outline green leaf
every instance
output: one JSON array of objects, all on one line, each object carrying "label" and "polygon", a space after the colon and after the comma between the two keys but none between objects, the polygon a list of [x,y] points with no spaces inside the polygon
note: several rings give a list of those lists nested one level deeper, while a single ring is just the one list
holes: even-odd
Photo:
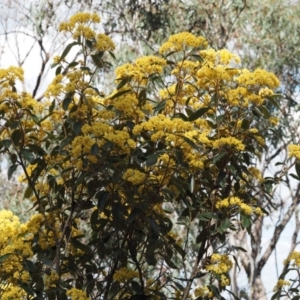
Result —
[{"label": "green leaf", "polygon": [[141,91],[138,96],[139,104],[139,105],[143,105],[145,103],[146,99],[146,90],[144,89],[142,90]]},{"label": "green leaf", "polygon": [[27,149],[22,149],[21,151],[21,155],[31,164],[33,164],[35,159],[35,157],[32,152],[33,151],[31,151]]},{"label": "green leaf", "polygon": [[214,285],[209,285],[208,287],[214,294],[217,298],[218,299],[224,300],[222,299],[224,299],[221,295],[218,288]]},{"label": "green leaf", "polygon": [[152,154],[154,155],[149,155],[146,160],[146,166],[150,167],[151,166],[155,165],[157,161],[157,159],[159,155],[160,154]]},{"label": "green leaf", "polygon": [[19,129],[15,129],[17,130],[14,130],[11,136],[11,138],[15,146],[17,146],[21,143],[22,139],[22,135],[23,136],[21,131]]},{"label": "green leaf", "polygon": [[0,263],[2,263],[8,259],[10,255],[14,254],[12,253],[7,253],[1,256],[0,257]]},{"label": "green leaf", "polygon": [[278,291],[274,294],[273,295],[271,298],[271,300],[275,300],[276,299],[280,296],[281,292],[281,290]]},{"label": "green leaf", "polygon": [[265,97],[273,104],[273,105],[279,109],[280,109],[280,105],[278,103],[275,99],[277,97],[282,96],[280,95],[276,94],[274,95]]},{"label": "green leaf", "polygon": [[134,281],[129,282],[131,283],[132,290],[136,293],[139,294],[143,294],[143,291],[141,287],[138,282]]},{"label": "green leaf", "polygon": [[118,90],[125,86],[126,84],[132,80],[133,76],[129,76],[127,77],[126,77],[121,80],[120,81],[117,86],[116,89]]},{"label": "green leaf", "polygon": [[10,166],[8,170],[8,179],[12,179],[11,178],[13,174],[16,170],[18,166],[17,164],[14,164]]},{"label": "green leaf", "polygon": [[158,236],[160,235],[160,231],[158,226],[155,221],[152,217],[148,217],[148,221],[155,234]]},{"label": "green leaf", "polygon": [[93,46],[93,41],[89,40],[86,39],[86,44],[89,49],[93,49],[94,45]]},{"label": "green leaf", "polygon": [[77,66],[79,63],[80,62],[75,61],[71,62],[68,66],[70,68]]},{"label": "green leaf", "polygon": [[299,178],[300,176],[300,163],[296,163],[295,166],[296,172]]},{"label": "green leaf", "polygon": [[241,215],[241,220],[242,226],[245,228],[249,228],[247,227],[251,226],[251,217],[247,215]]},{"label": "green leaf", "polygon": [[24,197],[25,199],[29,199],[33,193],[33,189],[29,186],[28,186],[25,191],[24,193]]},{"label": "green leaf", "polygon": [[62,69],[62,66],[58,66],[55,72],[55,74],[56,76],[60,74]]},{"label": "green leaf", "polygon": [[73,126],[73,129],[74,131],[77,136],[81,134],[82,122],[80,121],[76,122],[75,122]]},{"label": "green leaf", "polygon": [[56,99],[54,99],[51,104],[49,108],[49,114],[53,114],[52,113],[55,107],[56,101]]},{"label": "green leaf", "polygon": [[66,48],[64,50],[61,56],[61,60],[63,60],[67,55],[73,46],[78,45],[78,42],[73,42],[69,44],[68,44]]},{"label": "green leaf", "polygon": [[243,119],[241,126],[242,129],[247,130],[248,129],[250,125],[250,121],[247,119]]},{"label": "green leaf", "polygon": [[269,118],[270,117],[270,113],[268,109],[264,106],[260,106],[259,109],[265,118]]},{"label": "green leaf", "polygon": [[10,139],[5,139],[1,141],[1,142],[4,147],[4,148],[8,149],[11,145],[11,143],[12,143]]},{"label": "green leaf", "polygon": [[22,282],[19,280],[18,279],[18,283],[21,288],[28,294],[31,296],[34,296],[35,294],[31,286],[30,286],[26,283]]},{"label": "green leaf", "polygon": [[217,155],[214,157],[212,163],[213,161],[213,165],[214,164],[217,162],[227,154],[227,152],[222,152],[224,153],[221,153]]},{"label": "green leaf", "polygon": [[169,256],[164,255],[163,257],[166,263],[170,268],[174,269],[178,269],[178,265],[177,267],[176,265],[169,257]]},{"label": "green leaf", "polygon": [[204,107],[202,108],[201,108],[195,112],[191,114],[188,118],[189,121],[193,121],[199,118],[205,114],[210,108],[208,107]]},{"label": "green leaf", "polygon": [[99,152],[99,147],[97,143],[94,143],[91,148],[91,154],[93,155],[97,155]]},{"label": "green leaf", "polygon": [[86,245],[82,243],[75,237],[76,238],[71,238],[71,244],[76,248],[81,250],[86,253],[90,253],[91,249]]},{"label": "green leaf", "polygon": [[115,60],[116,60],[116,58],[113,52],[112,51],[108,51],[111,57]]},{"label": "green leaf", "polygon": [[291,174],[287,174],[295,179],[300,181],[300,177],[299,177],[294,174],[290,173]]},{"label": "green leaf", "polygon": [[67,110],[70,103],[72,102],[73,98],[74,97],[68,97],[68,96],[63,100],[62,105],[62,106],[65,111]]},{"label": "green leaf", "polygon": [[91,55],[91,57],[95,65],[99,68],[103,68],[104,65],[102,59],[101,59],[104,53],[105,52],[100,52],[94,55]]},{"label": "green leaf", "polygon": [[126,89],[128,90],[124,90],[117,93],[112,96],[111,99],[112,100],[121,96],[128,93],[132,92],[132,90],[130,89]]},{"label": "green leaf", "polygon": [[163,110],[164,109],[166,104],[166,100],[164,100],[160,102],[156,105],[155,110],[155,111],[159,112]]}]

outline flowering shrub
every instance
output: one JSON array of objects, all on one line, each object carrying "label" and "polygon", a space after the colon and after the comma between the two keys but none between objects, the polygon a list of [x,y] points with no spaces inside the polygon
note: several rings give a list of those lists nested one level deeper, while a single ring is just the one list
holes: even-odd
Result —
[{"label": "flowering shrub", "polygon": [[[97,33],[91,28],[101,20],[96,14],[78,13],[60,26],[60,30],[71,34],[74,40],[54,62],[57,74],[46,91],[43,100],[38,102],[27,93],[19,93],[14,84],[23,78],[23,70],[14,67],[0,70],[0,112],[2,119],[0,151],[9,155],[11,162],[8,172],[10,178],[17,168],[24,170],[20,180],[28,185],[24,196],[30,199],[37,214],[27,223],[21,226],[15,239],[3,240],[2,269],[7,264],[11,265],[1,276],[1,299],[14,288],[18,299],[30,296],[37,299],[184,299],[194,296],[198,299],[222,299],[221,292],[230,292],[230,271],[235,259],[235,252],[244,250],[229,246],[226,237],[229,232],[247,229],[267,211],[260,204],[262,195],[268,202],[273,201],[268,193],[270,185],[253,165],[254,160],[265,146],[265,139],[273,134],[269,129],[276,124],[276,120],[268,110],[266,104],[276,104],[274,90],[280,84],[275,75],[259,69],[252,72],[238,68],[239,58],[226,50],[216,51],[209,48],[205,39],[185,32],[171,36],[160,48],[160,56],[143,57],[116,69],[116,89],[107,96],[93,82],[99,69],[108,67],[107,53],[114,57],[115,44],[105,35]],[[73,62],[67,59],[70,48],[78,48],[78,54]],[[5,221],[3,235],[10,239]],[[85,230],[79,230],[82,223],[86,225]],[[195,239],[190,238],[193,231]]]}]

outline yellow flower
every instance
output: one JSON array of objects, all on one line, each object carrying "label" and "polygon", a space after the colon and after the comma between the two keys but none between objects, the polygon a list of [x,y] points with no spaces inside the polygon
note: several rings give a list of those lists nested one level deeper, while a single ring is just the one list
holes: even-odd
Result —
[{"label": "yellow flower", "polygon": [[213,148],[220,148],[225,145],[231,146],[235,148],[235,149],[239,151],[243,151],[245,147],[245,145],[239,140],[233,137],[223,137],[219,139],[218,139],[213,142]]},{"label": "yellow flower", "polygon": [[286,280],[280,279],[279,279],[276,284],[276,285],[273,289],[274,292],[276,292],[280,290],[285,286],[290,286],[290,282]]},{"label": "yellow flower", "polygon": [[144,182],[146,178],[146,174],[143,173],[137,170],[133,169],[127,169],[123,176],[123,179],[128,181],[135,185],[136,185],[140,184]]},{"label": "yellow flower", "polygon": [[159,53],[163,54],[167,52],[176,51],[186,50],[187,47],[197,48],[201,47],[205,48],[207,47],[207,43],[206,39],[200,36],[201,37],[196,37],[196,36],[188,32],[183,32],[173,35],[171,35],[168,40],[168,41],[163,44],[160,48]]},{"label": "yellow flower", "polygon": [[297,145],[291,144],[289,145],[288,146],[288,152],[290,157],[294,157],[298,159],[300,159],[300,145]]},{"label": "yellow flower", "polygon": [[138,276],[138,272],[124,267],[118,270],[114,273],[113,278],[115,281],[122,282],[126,282],[124,281],[128,280],[139,277]]},{"label": "yellow flower", "polygon": [[88,300],[91,299],[87,296],[85,291],[77,289],[78,288],[72,288],[66,292],[67,296],[69,296],[71,300]]},{"label": "yellow flower", "polygon": [[107,35],[103,34],[98,34],[96,38],[96,46],[95,46],[98,51],[111,51],[115,50],[115,45],[111,39]]}]

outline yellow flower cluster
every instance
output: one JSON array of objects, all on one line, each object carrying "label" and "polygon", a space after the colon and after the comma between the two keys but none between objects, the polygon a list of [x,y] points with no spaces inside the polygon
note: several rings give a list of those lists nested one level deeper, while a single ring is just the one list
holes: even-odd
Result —
[{"label": "yellow flower cluster", "polygon": [[9,284],[9,285],[2,287],[0,287],[0,296],[2,300],[22,299],[23,299],[27,296],[25,292],[21,287]]},{"label": "yellow flower cluster", "polygon": [[166,42],[160,47],[159,52],[162,54],[166,54],[167,52],[180,51],[184,51],[188,49],[189,48],[198,48],[203,47],[203,48],[207,47],[208,44],[205,38],[201,37],[196,37],[192,34],[188,32],[184,32],[173,35],[170,36],[167,42]]},{"label": "yellow flower cluster", "polygon": [[114,280],[120,282],[124,282],[131,279],[139,277],[138,276],[138,272],[133,270],[131,270],[125,267],[118,270],[114,273],[113,278]]},{"label": "yellow flower cluster", "polygon": [[214,295],[214,293],[206,286],[202,287],[199,287],[195,289],[194,294],[195,297],[200,297],[206,299],[213,299]]},{"label": "yellow flower cluster", "polygon": [[260,183],[264,181],[264,179],[262,175],[260,170],[255,167],[249,167],[248,170],[254,179],[258,180],[259,183],[260,181]]},{"label": "yellow flower cluster", "polygon": [[205,267],[206,270],[218,275],[225,274],[232,268],[233,264],[228,255],[224,254],[221,254],[215,253],[211,255],[211,264],[210,264],[206,266]]},{"label": "yellow flower cluster", "polygon": [[45,285],[46,289],[55,288],[57,285],[59,278],[58,274],[56,272],[52,271],[51,271],[49,275],[46,275],[45,281]]},{"label": "yellow flower cluster", "polygon": [[215,148],[217,149],[227,145],[230,146],[231,146],[237,150],[238,151],[243,151],[245,148],[245,146],[241,141],[234,137],[223,137],[219,139],[218,139],[213,142],[213,148]]},{"label": "yellow flower cluster", "polygon": [[[277,88],[280,84],[278,79],[274,74],[261,69],[256,69],[253,73],[248,70],[244,69],[245,70],[242,70],[241,74],[236,80],[237,82],[243,86],[247,87],[247,88],[255,86],[262,87],[266,87],[272,89]],[[265,95],[269,94],[268,90],[262,90],[261,93],[262,96],[267,96]]]},{"label": "yellow flower cluster", "polygon": [[100,33],[101,34],[97,34],[96,39],[96,43],[95,48],[99,51],[111,51],[115,50],[115,44],[113,42],[107,35]]},{"label": "yellow flower cluster", "polygon": [[300,267],[300,252],[296,251],[295,251],[291,253],[285,261],[284,259],[284,264],[291,263],[293,266]]},{"label": "yellow flower cluster", "polygon": [[71,288],[71,289],[66,292],[66,293],[70,300],[89,300],[91,299],[87,296],[85,291],[75,288]]},{"label": "yellow flower cluster", "polygon": [[7,80],[9,84],[14,84],[16,80],[24,81],[24,72],[22,68],[13,66],[11,66],[6,69],[0,69],[0,81],[2,86]]},{"label": "yellow flower cluster", "polygon": [[288,146],[288,152],[290,157],[294,157],[298,159],[300,159],[300,145],[297,145],[291,144],[289,145]]},{"label": "yellow flower cluster", "polygon": [[130,182],[135,185],[138,185],[144,182],[146,178],[146,174],[139,171],[135,169],[127,169],[125,173],[123,175],[123,179]]},{"label": "yellow flower cluster", "polygon": [[59,31],[68,31],[73,33],[73,38],[76,39],[80,36],[84,36],[86,39],[90,40],[94,38],[95,36],[95,32],[91,29],[89,25],[92,23],[99,23],[100,21],[100,17],[95,13],[83,12],[79,12],[74,15],[66,22],[62,22],[59,27]]},{"label": "yellow flower cluster", "polygon": [[166,65],[166,60],[159,57],[153,56],[146,56],[139,58],[132,64],[128,63],[124,65],[117,68],[115,72],[117,81],[124,78],[130,77],[134,80],[140,85],[145,85],[148,81],[148,76],[152,74],[162,73],[163,69]]},{"label": "yellow flower cluster", "polygon": [[286,280],[280,279],[279,279],[276,284],[276,285],[273,289],[274,292],[276,292],[280,290],[285,286],[290,286],[290,282]]},{"label": "yellow flower cluster", "polygon": [[249,205],[243,202],[242,201],[240,198],[236,197],[229,197],[231,198],[226,198],[222,200],[217,201],[216,205],[214,206],[218,209],[231,208],[240,208],[240,209],[243,213],[247,215],[252,215],[250,214],[254,213],[259,216],[263,214],[262,210],[258,207],[257,208],[253,208]]}]

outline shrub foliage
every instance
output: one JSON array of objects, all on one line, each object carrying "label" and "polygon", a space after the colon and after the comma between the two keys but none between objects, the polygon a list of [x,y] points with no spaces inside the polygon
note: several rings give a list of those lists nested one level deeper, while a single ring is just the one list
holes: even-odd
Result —
[{"label": "shrub foliage", "polygon": [[[241,230],[250,230],[252,224],[260,219],[272,203],[271,190],[273,178],[263,178],[252,162],[262,153],[267,138],[272,137],[277,121],[266,107],[277,106],[275,90],[280,83],[274,74],[258,69],[253,72],[240,68],[240,58],[226,50],[216,51],[208,47],[206,40],[186,32],[173,35],[162,46],[156,55],[143,57],[116,69],[116,88],[111,94],[105,95],[94,79],[101,69],[110,67],[108,59],[113,59],[115,46],[108,36],[96,33],[93,28],[101,20],[96,14],[78,13],[59,27],[74,39],[54,61],[55,77],[47,89],[42,101],[35,100],[27,92],[18,92],[16,83],[23,80],[23,71],[16,67],[0,70],[1,153],[9,155],[11,163],[7,174],[10,178],[17,169],[23,170],[19,180],[27,185],[24,197],[31,199],[35,215],[26,223],[20,224],[18,218],[8,211],[1,211],[1,240],[0,244],[1,282],[1,299],[186,299],[223,299],[220,293],[230,293],[230,271],[233,265],[238,263],[234,253],[245,250],[231,246],[228,241],[228,234]],[[78,52],[72,60],[71,49]]]}]

